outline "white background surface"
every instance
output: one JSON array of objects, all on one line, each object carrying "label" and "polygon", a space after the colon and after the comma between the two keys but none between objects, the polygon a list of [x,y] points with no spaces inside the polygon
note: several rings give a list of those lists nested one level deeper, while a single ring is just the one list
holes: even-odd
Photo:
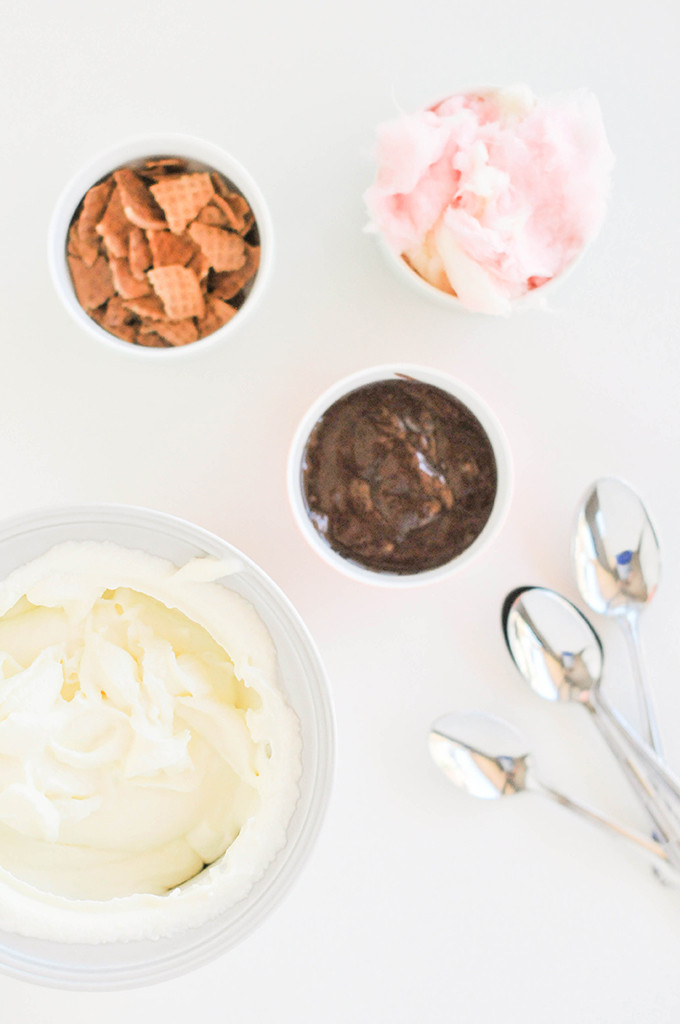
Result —
[{"label": "white background surface", "polygon": [[[228,3],[5,3],[0,8],[3,105],[1,513],[87,500],[129,502],[174,513],[217,532],[249,554],[282,586],[308,624],[325,659],[335,698],[339,741],[337,782],[324,830],[306,869],[280,908],[239,948],[193,974],[150,989],[110,994],[54,992],[0,977],[3,1022],[145,1021],[410,1022],[674,1022],[680,1013],[680,893],[661,889],[636,851],[537,798],[481,804],[453,790],[430,762],[425,739],[432,718],[471,707],[504,714],[528,734],[544,778],[641,827],[643,820],[583,712],[547,705],[526,691],[506,652],[498,622],[504,594],[521,583],[543,583],[578,601],[568,558],[575,505],[598,475],[622,475],[645,496],[662,539],[665,575],[658,595],[642,623],[669,760],[680,770],[680,579],[679,274],[678,8],[666,0],[483,3],[349,1],[332,7],[305,0]],[[507,320],[451,313],[402,288],[365,232],[361,194],[373,176],[370,155],[376,123],[466,86],[521,81],[540,94],[586,85],[598,94],[617,163],[609,215],[600,236],[547,311]],[[277,243],[275,270],[263,303],[229,346],[178,363],[139,362],[98,345],[69,319],[53,290],[46,265],[46,229],[60,189],[82,163],[119,141],[145,131],[178,131],[205,137],[229,150],[250,169],[270,203]],[[286,503],[285,458],[294,426],[318,393],[349,372],[390,360],[417,362],[457,375],[490,403],[508,433],[515,459],[516,489],[509,520],[491,551],[457,577],[424,589],[390,593],[339,576],[305,546]],[[622,708],[630,705],[630,681],[619,633],[600,619],[608,660],[607,690]]]}]

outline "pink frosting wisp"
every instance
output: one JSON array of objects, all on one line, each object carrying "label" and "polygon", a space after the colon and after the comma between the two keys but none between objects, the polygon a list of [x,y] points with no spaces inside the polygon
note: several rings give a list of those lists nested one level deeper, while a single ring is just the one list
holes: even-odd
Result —
[{"label": "pink frosting wisp", "polygon": [[457,296],[467,308],[492,313],[509,313],[517,300],[563,272],[597,231],[605,213],[613,163],[597,99],[586,89],[537,100],[526,86],[457,94],[430,108],[383,124],[378,130],[376,179],[365,195],[373,230],[377,230],[388,246],[434,286]]}]

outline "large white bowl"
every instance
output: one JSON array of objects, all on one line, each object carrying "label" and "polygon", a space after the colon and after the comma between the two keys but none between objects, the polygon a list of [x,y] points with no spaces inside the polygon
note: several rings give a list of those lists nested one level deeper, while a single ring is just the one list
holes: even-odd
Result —
[{"label": "large white bowl", "polygon": [[209,962],[244,938],[280,901],[302,867],[319,831],[329,797],[334,765],[334,727],[332,707],[323,666],[305,626],[283,593],[260,568],[233,546],[205,530],[167,514],[123,505],[89,505],[40,511],[0,523],[0,578],[61,542],[87,540],[108,541],[163,557],[181,565],[193,557],[206,555],[237,560],[239,568],[222,582],[251,602],[265,622],[277,648],[282,690],[300,720],[303,744],[299,802],[287,830],[287,842],[245,898],[208,923],[167,939],[84,945],[41,940],[0,931],[0,970],[22,980],[63,988],[86,989],[127,988],[166,980]]},{"label": "large white bowl", "polygon": [[[66,186],[59,198],[49,228],[48,255],[51,274],[57,292],[69,313],[93,338],[118,351],[140,358],[159,360],[175,359],[203,353],[230,338],[245,322],[259,302],[270,276],[273,259],[273,233],[269,211],[259,188],[247,170],[227,152],[210,142],[190,136],[170,134],[152,134],[131,139],[107,150],[78,171]],[[229,322],[211,334],[187,345],[164,348],[149,348],[131,343],[108,332],[89,316],[77,299],[67,261],[67,246],[68,230],[77,207],[90,187],[115,170],[130,162],[157,155],[175,156],[197,161],[221,173],[239,189],[250,204],[258,229],[260,241],[260,264],[251,289],[243,305]]]},{"label": "large white bowl", "polygon": [[[315,551],[330,565],[347,576],[358,581],[391,588],[406,588],[425,584],[451,576],[485,551],[498,534],[508,512],[512,491],[512,463],[509,444],[499,421],[483,399],[465,384],[442,372],[412,364],[386,364],[365,369],[342,379],[322,394],[311,406],[300,421],[290,447],[287,472],[288,495],[295,519],[303,535]],[[435,386],[459,400],[476,416],[491,443],[497,467],[497,491],[490,517],[479,535],[469,547],[448,562],[435,568],[412,574],[400,574],[374,570],[349,560],[334,550],[318,532],[310,519],[304,497],[302,476],[304,455],[309,437],[315,425],[330,406],[345,395],[369,383],[400,378],[404,376]]]}]

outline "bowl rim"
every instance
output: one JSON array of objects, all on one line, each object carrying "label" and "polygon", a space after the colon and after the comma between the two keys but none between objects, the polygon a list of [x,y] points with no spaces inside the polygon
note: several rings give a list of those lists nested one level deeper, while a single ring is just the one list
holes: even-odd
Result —
[{"label": "bowl rim", "polygon": [[[192,135],[160,132],[133,136],[101,151],[80,167],[65,184],[54,207],[47,235],[48,260],[51,278],[62,303],[75,322],[110,350],[128,354],[134,358],[169,361],[190,357],[214,348],[239,328],[259,303],[271,276],[274,251],[273,228],[269,208],[259,187],[249,171],[227,151],[211,141]],[[162,154],[184,157],[203,163],[227,177],[246,197],[254,214],[260,238],[260,262],[251,291],[237,313],[229,322],[203,338],[185,345],[157,349],[134,344],[117,337],[104,329],[91,318],[80,304],[76,296],[66,258],[68,230],[75,211],[88,189],[107,174],[131,161]]]},{"label": "bowl rim", "polygon": [[[482,311],[474,310],[465,305],[457,295],[453,295],[438,288],[419,274],[407,261],[403,253],[398,253],[390,247],[378,229],[375,233],[377,242],[384,259],[399,278],[423,296],[449,309],[469,315],[499,315]],[[522,312],[545,309],[554,293],[572,274],[585,257],[597,235],[593,235],[559,273],[538,287],[511,301],[510,311],[505,315]]]},{"label": "bowl rim", "polygon": [[[94,944],[66,944],[17,936],[22,942],[36,941],[51,946],[67,945],[78,949],[99,950],[111,946],[141,949],[148,942],[159,948],[156,958],[112,967],[80,963],[66,966],[10,948],[0,939],[0,972],[16,979],[53,988],[76,990],[119,990],[156,984],[185,974],[216,959],[252,933],[287,895],[310,856],[326,818],[335,778],[337,741],[335,714],[328,676],[314,640],[289,598],[259,565],[223,537],[183,518],[142,506],[121,503],[95,502],[44,506],[0,520],[0,540],[5,541],[37,530],[65,525],[112,523],[142,525],[209,552],[229,553],[262,584],[279,609],[283,610],[295,631],[292,645],[302,644],[314,672],[313,703],[315,718],[314,734],[324,742],[317,742],[317,757],[308,804],[295,836],[289,836],[263,875],[244,898],[225,910],[224,914],[236,913],[228,937],[219,925],[222,914],[210,921],[210,935],[201,937],[199,928],[190,928],[181,934],[181,948],[161,951],[162,944],[173,940],[131,940]],[[267,881],[270,868],[279,861],[279,871]],[[284,684],[284,689],[293,709],[297,711]],[[254,893],[250,906],[245,904]]]},{"label": "bowl rim", "polygon": [[[513,469],[510,445],[500,422],[482,397],[466,384],[445,372],[417,364],[396,362],[373,366],[352,373],[329,387],[312,403],[299,421],[290,446],[287,467],[287,489],[293,516],[303,536],[318,555],[329,565],[355,581],[392,589],[407,589],[448,578],[467,566],[489,547],[500,531],[509,511],[513,487]],[[376,571],[347,560],[327,544],[312,525],[304,502],[301,471],[305,448],[312,429],[324,413],[336,400],[366,384],[405,376],[438,387],[461,401],[477,417],[492,445],[497,468],[497,490],[491,514],[483,529],[468,548],[445,564],[419,573],[401,574]]]}]

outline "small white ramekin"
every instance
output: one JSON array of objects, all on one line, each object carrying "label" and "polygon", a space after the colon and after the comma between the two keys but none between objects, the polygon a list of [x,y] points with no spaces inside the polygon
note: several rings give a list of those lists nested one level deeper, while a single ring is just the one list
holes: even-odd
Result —
[{"label": "small white ramekin", "polygon": [[[273,258],[273,231],[268,208],[258,186],[245,168],[229,154],[214,144],[195,137],[176,134],[151,134],[130,139],[107,150],[78,171],[63,190],[53,213],[48,235],[48,255],[51,274],[56,290],[69,313],[90,335],[110,348],[140,358],[155,360],[172,360],[202,353],[225,342],[240,328],[259,302],[270,276]],[[67,237],[73,215],[88,189],[108,174],[129,162],[160,155],[180,157],[200,162],[224,175],[245,196],[253,211],[260,238],[260,264],[251,290],[242,306],[230,321],[210,335],[186,345],[167,348],[149,348],[131,343],[108,332],[89,316],[77,299],[67,262]]]},{"label": "small white ramekin", "polygon": [[[487,549],[500,530],[509,509],[512,491],[513,475],[510,447],[500,423],[482,398],[464,384],[442,372],[411,364],[386,364],[362,370],[341,380],[322,394],[305,413],[296,430],[290,448],[287,469],[287,488],[294,517],[304,537],[325,562],[347,576],[359,582],[397,589],[418,586],[452,576]],[[333,549],[318,532],[311,521],[305,503],[302,480],[304,455],[309,437],[315,425],[329,407],[345,395],[369,383],[399,378],[405,376],[437,387],[459,400],[477,417],[492,445],[497,468],[497,491],[491,514],[481,533],[469,547],[444,565],[414,574],[399,574],[373,570],[347,559]]]},{"label": "small white ramekin", "polygon": [[[403,256],[391,249],[376,226],[376,237],[383,256],[398,278],[423,297],[451,310],[472,313],[476,312],[465,305],[457,296],[444,291],[429,282],[410,266]],[[551,298],[582,260],[583,256],[598,233],[599,227],[569,262],[560,272],[543,284],[510,301],[509,313],[523,310],[549,308]],[[485,86],[460,89],[450,95],[476,95],[493,94],[503,89],[499,86]],[[448,98],[442,96],[434,103],[428,105],[426,109],[432,111]]]}]

